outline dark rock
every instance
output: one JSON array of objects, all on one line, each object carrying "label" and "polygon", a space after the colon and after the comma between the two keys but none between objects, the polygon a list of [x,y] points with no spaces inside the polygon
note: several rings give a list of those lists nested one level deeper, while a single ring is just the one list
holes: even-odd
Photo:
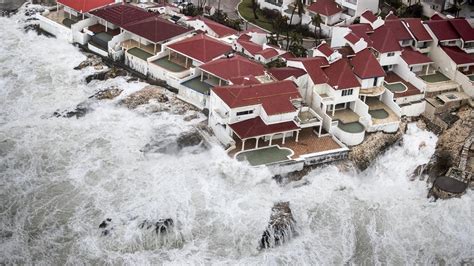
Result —
[{"label": "dark rock", "polygon": [[106,220],[107,222],[111,222],[113,220],[111,218],[107,218]]},{"label": "dark rock", "polygon": [[13,236],[13,232],[11,231],[5,231],[1,230],[0,233],[0,238],[11,238]]},{"label": "dark rock", "polygon": [[177,140],[178,148],[181,149],[186,147],[195,146],[201,144],[203,140],[203,138],[199,132],[197,131],[190,131],[192,132],[187,132],[183,133],[179,136]]},{"label": "dark rock", "polygon": [[[79,66],[74,67],[74,70],[80,70],[87,67],[92,66],[98,66],[103,64],[101,57],[96,55],[90,54],[88,54],[86,60],[85,60],[78,65]],[[90,82],[90,81],[91,80],[87,81]],[[105,76],[105,71],[104,74]],[[88,80],[87,78],[86,80]]]},{"label": "dark rock", "polygon": [[128,72],[126,70],[119,68],[114,67],[110,69],[110,70],[106,72],[104,76],[104,80],[115,78],[121,76],[127,76],[128,74]]},{"label": "dark rock", "polygon": [[84,102],[79,104],[78,104],[74,110],[69,110],[71,111],[66,110],[61,112],[59,111],[54,112],[53,115],[57,117],[62,117],[69,118],[73,117],[80,118],[84,116],[89,112],[91,111],[91,109],[89,103]]},{"label": "dark rock", "polygon": [[157,233],[158,234],[164,234],[170,232],[171,228],[174,226],[174,222],[171,218],[168,218],[164,219],[160,219],[158,220],[159,221],[153,222],[146,220],[139,224],[139,228],[148,230],[151,229]]},{"label": "dark rock", "polygon": [[106,221],[103,221],[99,226],[99,228],[106,228],[107,226],[107,225]]},{"label": "dark rock", "polygon": [[108,230],[103,230],[101,234],[102,236],[106,236],[109,235],[110,231]]},{"label": "dark rock", "polygon": [[198,114],[194,113],[189,115],[184,117],[183,120],[188,122],[195,119],[199,118]]},{"label": "dark rock", "polygon": [[260,243],[260,248],[268,248],[277,246],[281,245],[290,240],[292,236],[296,234],[295,225],[295,221],[293,216],[288,202],[280,202],[275,204],[272,208],[272,213],[270,217],[270,221],[268,226],[262,235]]},{"label": "dark rock", "polygon": [[94,98],[98,100],[111,99],[112,99],[120,95],[123,91],[124,90],[114,87],[113,87],[99,91],[93,95],[88,98]]}]

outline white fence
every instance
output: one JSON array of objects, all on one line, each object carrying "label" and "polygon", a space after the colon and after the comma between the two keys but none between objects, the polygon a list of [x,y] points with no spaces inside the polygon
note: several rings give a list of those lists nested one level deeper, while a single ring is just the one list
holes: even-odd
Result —
[{"label": "white fence", "polygon": [[72,43],[73,41],[72,30],[67,27],[54,21],[53,21],[46,17],[39,14],[37,14],[36,17],[39,21],[40,28],[45,31],[57,37],[58,38],[66,40]]},{"label": "white fence", "polygon": [[73,37],[73,41],[78,43],[82,45],[85,45],[90,40],[90,36],[82,30],[97,23],[97,19],[95,18],[87,18],[85,19],[80,21],[72,25],[71,28],[72,33]]}]

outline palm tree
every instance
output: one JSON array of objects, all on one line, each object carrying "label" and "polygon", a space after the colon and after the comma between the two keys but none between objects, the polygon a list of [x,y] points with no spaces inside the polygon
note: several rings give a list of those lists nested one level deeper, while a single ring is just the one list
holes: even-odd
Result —
[{"label": "palm tree", "polygon": [[251,4],[254,16],[255,19],[258,20],[257,9],[258,9],[257,0],[251,0]]},{"label": "palm tree", "polygon": [[[301,24],[301,19],[304,12],[304,5],[303,0],[294,0],[292,7],[293,5],[293,7],[291,15],[289,22],[289,25],[293,24],[292,23],[295,12],[297,12],[297,13],[300,18],[300,22]],[[291,27],[288,27],[287,32],[287,46],[286,48],[288,51],[290,43],[289,38]]]},{"label": "palm tree", "polygon": [[288,17],[284,16],[283,16],[280,14],[279,14],[272,20],[272,24],[273,28],[275,31],[276,36],[275,40],[276,44],[278,44],[280,37],[280,35],[283,31],[287,25],[287,23]]},{"label": "palm tree", "polygon": [[311,22],[314,26],[315,27],[314,30],[315,44],[319,44],[319,40],[321,37],[321,27],[322,19],[320,15],[319,14],[315,14],[317,15],[311,17]]}]

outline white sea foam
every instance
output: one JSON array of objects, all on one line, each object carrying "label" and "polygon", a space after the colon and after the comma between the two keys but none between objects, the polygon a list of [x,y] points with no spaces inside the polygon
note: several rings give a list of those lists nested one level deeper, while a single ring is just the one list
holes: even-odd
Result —
[{"label": "white sea foam", "polygon": [[[144,83],[128,83],[122,78],[85,84],[84,77],[93,70],[76,71],[72,68],[86,58],[71,44],[21,31],[23,18],[21,14],[8,18],[0,18],[0,64],[0,202],[0,263],[25,263],[48,264],[73,263],[150,264],[154,263],[273,264],[340,264],[345,263],[372,264],[457,263],[472,260],[474,247],[473,205],[471,192],[459,199],[433,202],[428,201],[426,183],[422,181],[409,181],[409,174],[419,165],[427,162],[434,151],[436,136],[411,125],[402,145],[391,148],[364,172],[342,172],[333,166],[319,167],[304,178],[308,184],[296,187],[292,185],[278,186],[267,170],[251,168],[228,158],[221,148],[186,150],[174,154],[144,153],[139,151],[153,139],[168,139],[173,142],[180,133],[190,129],[189,123],[184,123],[181,116],[163,113],[145,115],[116,105],[116,101],[105,101],[95,104],[92,112],[79,119],[50,117],[54,111],[73,107],[98,90],[113,85],[123,88],[126,94],[143,87]],[[283,246],[263,251],[257,250],[259,239],[267,224],[273,203],[281,200],[289,201],[297,222],[298,236]],[[175,222],[174,231],[165,237],[157,237],[154,233],[137,227],[144,220],[156,221],[161,218],[172,218]],[[106,218],[112,218],[110,235],[102,237],[98,225]],[[418,149],[422,141],[427,146]]]}]

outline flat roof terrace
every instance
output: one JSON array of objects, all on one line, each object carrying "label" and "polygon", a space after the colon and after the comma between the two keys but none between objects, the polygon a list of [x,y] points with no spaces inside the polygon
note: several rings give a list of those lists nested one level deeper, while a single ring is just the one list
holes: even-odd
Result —
[{"label": "flat roof terrace", "polygon": [[151,62],[169,71],[174,72],[181,72],[189,68],[186,68],[181,65],[169,60],[167,56],[164,57]]},{"label": "flat roof terrace", "polygon": [[210,94],[210,90],[213,86],[203,81],[202,82],[200,77],[196,77],[181,84],[184,86],[198,92],[202,94],[208,95]]}]

